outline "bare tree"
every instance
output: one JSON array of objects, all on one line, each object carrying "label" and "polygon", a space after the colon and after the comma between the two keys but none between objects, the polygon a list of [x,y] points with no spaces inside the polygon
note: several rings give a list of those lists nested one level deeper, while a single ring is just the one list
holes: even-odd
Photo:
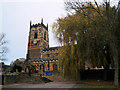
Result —
[{"label": "bare tree", "polygon": [[3,40],[5,39],[5,34],[1,33],[0,34],[0,60],[1,62],[5,60],[6,60],[4,56],[5,56],[5,53],[7,53],[8,49],[9,48],[5,47],[5,44],[7,44],[7,41]]}]

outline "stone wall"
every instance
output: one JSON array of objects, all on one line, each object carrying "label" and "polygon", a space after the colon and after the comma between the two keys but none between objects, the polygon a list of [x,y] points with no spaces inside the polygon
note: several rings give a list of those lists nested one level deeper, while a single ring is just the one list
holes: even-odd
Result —
[{"label": "stone wall", "polygon": [[27,73],[21,73],[17,75],[6,75],[5,78],[5,84],[9,84],[18,83],[37,83],[35,84],[40,83],[44,83],[44,80],[43,82],[41,78],[43,77],[37,76],[29,76],[29,74]]},{"label": "stone wall", "polygon": [[5,81],[4,79],[5,83],[6,84],[8,84],[16,83],[20,82],[18,83],[23,82],[23,79],[28,78],[29,78],[29,74],[27,73],[20,73],[22,74],[14,75],[5,75],[5,79],[4,77]]}]

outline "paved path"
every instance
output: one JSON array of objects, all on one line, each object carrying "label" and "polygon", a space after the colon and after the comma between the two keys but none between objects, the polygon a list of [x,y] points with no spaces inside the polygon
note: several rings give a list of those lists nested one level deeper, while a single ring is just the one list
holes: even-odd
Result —
[{"label": "paved path", "polygon": [[0,90],[2,89],[2,85],[0,85]]},{"label": "paved path", "polygon": [[[76,84],[76,83],[70,83],[70,82],[49,82],[49,83],[42,83],[42,84],[25,84],[25,83],[21,83],[21,84],[11,84],[11,85],[5,85],[4,88],[66,88],[67,89],[73,88],[77,86],[86,86],[85,84]],[[87,86],[88,86],[88,85]]]}]

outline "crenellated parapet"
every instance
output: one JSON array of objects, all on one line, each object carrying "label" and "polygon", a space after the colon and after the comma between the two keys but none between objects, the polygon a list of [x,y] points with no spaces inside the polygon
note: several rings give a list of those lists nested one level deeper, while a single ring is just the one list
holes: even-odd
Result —
[{"label": "crenellated parapet", "polygon": [[41,23],[34,24],[33,25],[31,20],[30,22],[30,30],[31,28],[44,27],[46,31],[47,29],[48,31],[48,23],[46,26],[43,22],[43,18],[41,21]]}]

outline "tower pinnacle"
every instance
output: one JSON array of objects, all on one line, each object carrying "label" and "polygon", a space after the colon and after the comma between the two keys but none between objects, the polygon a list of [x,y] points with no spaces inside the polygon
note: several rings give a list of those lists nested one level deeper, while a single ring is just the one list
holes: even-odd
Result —
[{"label": "tower pinnacle", "polygon": [[43,17],[41,20],[41,24],[43,24]]},{"label": "tower pinnacle", "polygon": [[48,22],[47,24],[47,31],[48,29]]},{"label": "tower pinnacle", "polygon": [[30,19],[30,28],[32,23]]}]

